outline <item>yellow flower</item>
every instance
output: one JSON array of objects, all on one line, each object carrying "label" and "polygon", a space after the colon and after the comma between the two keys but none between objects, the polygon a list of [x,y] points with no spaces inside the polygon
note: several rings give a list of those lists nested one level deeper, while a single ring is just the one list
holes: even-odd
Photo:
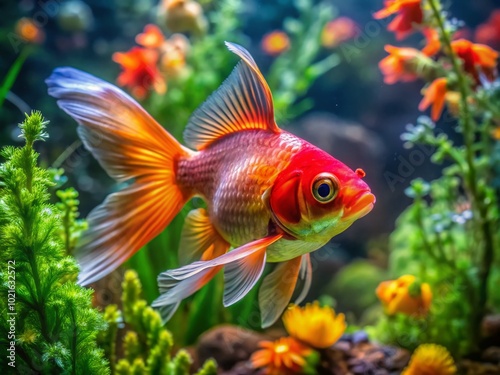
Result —
[{"label": "yellow flower", "polygon": [[346,328],[345,317],[343,313],[336,315],[334,310],[328,306],[320,307],[317,301],[312,304],[308,304],[302,308],[296,305],[291,305],[285,312],[282,318],[286,329],[291,336],[316,348],[326,348],[331,346],[340,339]]},{"label": "yellow flower", "polygon": [[385,281],[379,284],[376,291],[378,297],[384,306],[388,315],[393,315],[399,312],[408,315],[414,315],[419,316],[426,315],[430,307],[432,299],[432,292],[428,283],[416,283],[416,277],[412,275],[404,275],[396,280]]},{"label": "yellow flower", "polygon": [[262,349],[257,351],[252,355],[251,360],[252,366],[255,368],[265,368],[264,374],[281,375],[299,373],[302,369],[306,362],[305,357],[312,353],[312,349],[290,337],[284,337],[273,342],[269,341],[263,341],[258,344]]},{"label": "yellow flower", "polygon": [[442,346],[434,344],[422,344],[416,349],[411,358],[408,366],[403,371],[401,375],[452,375],[456,374],[457,370],[452,357],[446,348]]}]

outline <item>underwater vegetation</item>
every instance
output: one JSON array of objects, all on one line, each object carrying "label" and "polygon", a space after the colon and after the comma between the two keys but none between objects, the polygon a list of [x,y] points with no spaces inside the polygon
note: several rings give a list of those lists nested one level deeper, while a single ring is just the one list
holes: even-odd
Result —
[{"label": "underwater vegetation", "polygon": [[[422,51],[413,48],[385,46],[390,55],[379,63],[387,83],[422,79],[427,82],[419,108],[422,112],[431,106],[431,119],[421,116],[415,125],[408,125],[407,130],[401,137],[407,147],[424,146],[434,163],[445,163],[441,177],[430,182],[415,178],[406,192],[414,201],[400,217],[391,239],[390,269],[402,276],[398,280],[380,285],[377,294],[386,307],[387,321],[381,322],[378,333],[393,342],[412,348],[423,342],[439,343],[458,356],[478,350],[481,338],[481,324],[486,314],[499,308],[496,290],[499,280],[499,208],[498,159],[499,147],[497,134],[499,127],[497,68],[498,53],[488,46],[454,36],[458,26],[448,19],[439,1],[428,0],[420,2],[398,1],[376,13],[375,18],[383,18],[396,13],[396,18],[387,26],[400,40],[413,32],[421,31],[428,41]],[[444,105],[448,106],[449,122],[462,139],[458,142],[452,140],[433,123],[441,117]]]},{"label": "underwater vegetation", "polygon": [[32,112],[20,126],[25,144],[22,148],[6,147],[2,149],[2,155],[5,159],[0,170],[2,189],[0,193],[0,214],[1,230],[0,257],[3,265],[1,289],[4,296],[0,305],[3,318],[1,322],[2,346],[9,349],[9,356],[2,355],[2,370],[15,369],[20,373],[71,373],[76,374],[99,373],[110,373],[102,350],[95,345],[96,335],[106,326],[103,317],[91,304],[92,291],[75,284],[78,270],[75,260],[67,254],[64,244],[68,244],[59,229],[64,228],[67,235],[73,230],[68,218],[64,225],[62,217],[67,215],[64,208],[70,206],[67,195],[61,194],[63,202],[57,205],[49,204],[49,188],[55,185],[52,174],[37,165],[38,156],[33,147],[35,142],[42,141],[47,137],[46,128],[47,123],[39,112]]},{"label": "underwater vegetation", "polygon": [[[368,27],[342,15],[328,1],[294,0],[270,28],[244,24],[249,7],[258,6],[262,20],[278,5],[234,0],[204,0],[120,1],[104,9],[118,13],[122,34],[112,43],[109,34],[95,41],[95,64],[90,63],[83,46],[106,29],[92,1],[65,0],[45,25],[29,11],[9,21],[0,42],[14,48],[16,54],[0,79],[0,122],[16,117],[19,128],[0,127],[2,142],[0,165],[0,333],[2,374],[313,374],[500,375],[500,81],[497,74],[500,43],[499,10],[470,25],[454,18],[463,4],[433,0],[374,0],[362,11],[385,32],[370,33]],[[407,201],[395,202],[405,206],[390,232],[370,239],[355,256],[339,261],[339,251],[328,239],[344,230],[355,233],[357,224],[332,217],[349,206],[342,189],[351,177],[350,195],[360,188],[365,194],[372,169],[344,169],[343,158],[329,150],[339,163],[325,175],[317,153],[306,155],[301,166],[312,179],[297,184],[297,169],[284,175],[264,197],[263,206],[251,203],[249,211],[229,209],[218,217],[212,212],[225,206],[193,197],[185,189],[168,197],[183,157],[197,157],[225,139],[237,140],[219,152],[234,160],[250,150],[256,137],[233,137],[256,130],[293,137],[294,121],[317,110],[317,89],[345,71],[345,64],[359,71],[359,81],[371,76],[379,91],[404,97],[396,111],[421,114],[397,136],[410,157],[395,170],[380,171],[385,187],[369,184],[378,204],[361,222],[385,220],[376,207],[394,199],[389,193],[404,185]],[[33,110],[13,91],[27,73],[34,91],[48,78],[49,94],[34,102],[43,113]],[[225,194],[242,206],[256,190],[237,179],[226,164]],[[275,175],[273,153],[252,153],[253,170],[245,174],[259,181]],[[330,234],[302,251],[291,240],[305,233],[306,224]],[[266,216],[264,235],[248,234],[262,207],[273,209],[272,221]],[[90,71],[93,76],[72,68],[56,68],[61,64],[43,48],[61,48],[69,57],[66,64]],[[52,95],[80,124],[80,142],[71,133],[76,121],[55,111]],[[57,69],[33,84],[35,63]],[[215,218],[221,228],[240,228],[236,235],[219,236],[209,220]],[[372,197],[355,206],[355,220],[372,209]],[[201,176],[202,166],[217,164],[200,158],[197,167],[184,176]],[[334,113],[346,90],[327,99]],[[347,125],[346,132],[359,137],[376,136]],[[199,186],[207,190],[216,172],[212,168]],[[119,182],[111,187],[103,169]],[[87,214],[105,195],[105,203]],[[366,47],[359,47],[367,34],[370,40]],[[370,152],[362,146],[350,153]],[[184,135],[190,149],[179,144]],[[326,243],[325,250],[307,254]],[[91,163],[93,154],[103,168]],[[99,126],[112,130],[98,134]],[[119,200],[131,192],[126,204]],[[18,6],[26,11],[29,0]],[[111,218],[122,226],[109,225]]]}]

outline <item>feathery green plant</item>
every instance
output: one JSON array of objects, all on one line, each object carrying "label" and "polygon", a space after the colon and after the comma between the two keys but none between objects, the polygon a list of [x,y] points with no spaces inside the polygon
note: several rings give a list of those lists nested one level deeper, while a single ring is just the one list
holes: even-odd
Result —
[{"label": "feathery green plant", "polygon": [[[148,306],[146,301],[141,298],[142,287],[136,272],[129,269],[125,274],[122,286],[123,290],[122,298],[123,312],[121,312],[115,304],[107,306],[104,315],[108,325],[107,331],[102,334],[100,338],[111,363],[113,374],[126,375],[138,374],[177,375],[189,374],[192,361],[189,355],[185,350],[181,350],[172,358],[170,353],[173,345],[173,339],[171,333],[164,328],[159,313]],[[121,351],[124,357],[117,360],[117,353],[116,338],[123,323],[125,323],[125,331]],[[213,375],[217,374],[215,361],[207,361],[197,375]]]},{"label": "feathery green plant", "polygon": [[47,123],[39,112],[32,112],[20,126],[25,143],[22,148],[5,147],[0,154],[7,160],[0,166],[0,295],[0,309],[2,316],[0,324],[0,343],[3,348],[7,347],[13,352],[11,357],[1,356],[0,368],[13,370],[23,374],[39,373],[46,374],[108,374],[109,370],[102,351],[95,344],[97,332],[105,328],[105,323],[100,314],[91,307],[91,291],[75,284],[78,268],[74,260],[66,256],[63,244],[57,232],[62,222],[57,207],[50,204],[48,189],[52,184],[49,172],[37,166],[38,155],[32,146],[37,141],[43,141],[47,136],[45,130]]},{"label": "feathery green plant", "polygon": [[64,190],[57,190],[56,194],[60,201],[55,205],[62,212],[62,226],[60,230],[60,235],[64,242],[66,254],[71,255],[78,239],[87,228],[87,222],[82,219],[78,219],[79,215],[78,208],[79,203],[78,196],[78,192],[73,188],[68,188]]}]

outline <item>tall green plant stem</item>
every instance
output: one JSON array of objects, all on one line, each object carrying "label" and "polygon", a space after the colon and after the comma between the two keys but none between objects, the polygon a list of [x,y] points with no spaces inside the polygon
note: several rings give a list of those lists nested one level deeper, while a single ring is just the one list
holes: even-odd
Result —
[{"label": "tall green plant stem", "polygon": [[[25,228],[29,228],[29,233],[26,233],[29,242],[27,251],[28,259],[36,291],[36,298],[33,300],[37,302],[36,310],[40,318],[41,332],[44,338],[47,342],[51,342],[45,308],[44,294],[42,290],[40,275],[39,274],[37,261],[33,245],[33,235],[30,220],[29,218],[25,217]],[[24,168],[24,172],[26,177],[26,188],[30,194],[32,193],[33,183],[33,170],[37,165],[29,165]],[[31,155],[33,152],[33,144],[35,140],[27,136],[26,139],[26,145],[25,149],[26,155],[26,160],[32,160]],[[19,201],[22,202],[21,193],[19,189]]]},{"label": "tall green plant stem", "polygon": [[494,243],[493,232],[490,221],[487,216],[488,208],[485,202],[483,192],[478,189],[477,184],[477,172],[475,162],[474,152],[475,126],[473,117],[467,101],[470,93],[470,89],[460,64],[457,56],[452,48],[450,35],[445,26],[445,21],[443,16],[440,11],[440,7],[439,0],[427,0],[430,6],[440,31],[442,41],[452,63],[452,67],[457,79],[458,87],[460,94],[460,107],[461,111],[460,118],[465,146],[465,155],[468,168],[465,174],[465,185],[471,199],[472,208],[477,218],[476,221],[482,234],[484,245],[481,262],[479,266],[479,289],[477,299],[477,308],[474,321],[475,329],[475,344],[477,344],[480,337],[480,327],[482,319],[486,312],[486,306],[488,298],[488,284],[491,267],[494,257]]}]

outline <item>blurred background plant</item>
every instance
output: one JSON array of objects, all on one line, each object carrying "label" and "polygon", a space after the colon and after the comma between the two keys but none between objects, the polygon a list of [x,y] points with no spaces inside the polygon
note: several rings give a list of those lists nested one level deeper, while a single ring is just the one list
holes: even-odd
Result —
[{"label": "blurred background plant", "polygon": [[[391,236],[389,267],[392,275],[409,274],[388,285],[381,283],[376,293],[386,306],[386,318],[379,322],[373,336],[413,350],[421,343],[430,342],[443,345],[455,355],[469,354],[480,349],[483,337],[481,325],[486,314],[499,311],[498,294],[500,255],[500,242],[498,164],[499,143],[496,135],[500,121],[498,81],[496,73],[498,53],[486,45],[476,44],[457,36],[458,21],[447,19],[447,12],[438,0],[424,0],[411,2],[398,2],[375,13],[375,18],[384,18],[395,13],[396,17],[387,27],[401,39],[414,32],[420,31],[427,37],[427,44],[422,51],[413,48],[385,46],[390,55],[379,63],[387,83],[422,79],[429,83],[422,91],[424,96],[418,109],[424,110],[431,106],[431,119],[425,116],[419,118],[416,125],[409,125],[402,137],[406,147],[413,148],[424,156],[423,150],[427,150],[434,163],[445,164],[441,176],[429,183],[419,178],[412,181],[405,193],[414,201],[400,217]],[[453,140],[433,123],[441,117],[445,104],[449,107],[445,127],[453,127],[460,138]]]}]

